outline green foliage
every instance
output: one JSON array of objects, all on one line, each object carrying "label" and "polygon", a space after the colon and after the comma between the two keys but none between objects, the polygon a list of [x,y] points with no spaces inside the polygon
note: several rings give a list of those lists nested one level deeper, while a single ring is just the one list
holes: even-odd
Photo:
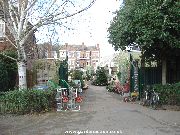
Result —
[{"label": "green foliage", "polygon": [[117,74],[118,79],[121,80],[122,73],[119,71]]},{"label": "green foliage", "polygon": [[36,112],[42,112],[51,110],[54,107],[55,103],[55,93],[54,91],[50,91],[30,90],[23,90],[21,91],[17,90],[13,90],[15,91],[10,91],[2,93],[1,92],[0,99],[0,113],[5,113],[22,114]]},{"label": "green foliage", "polygon": [[179,83],[171,84],[164,85],[158,84],[157,84],[153,86],[155,89],[157,93],[158,91],[160,98],[160,102],[163,104],[178,105],[180,105],[180,81]]},{"label": "green foliage", "polygon": [[91,80],[92,76],[93,75],[87,74],[86,76],[86,80]]},{"label": "green foliage", "polygon": [[83,72],[79,70],[74,70],[72,75],[72,79],[77,80],[82,80]]},{"label": "green foliage", "polygon": [[102,68],[98,68],[96,72],[96,78],[93,82],[92,84],[97,85],[104,86],[108,84],[108,76],[105,69],[101,67]]},{"label": "green foliage", "polygon": [[106,86],[107,91],[110,92],[114,92],[114,89],[115,83],[116,82],[112,81]]},{"label": "green foliage", "polygon": [[0,61],[0,91],[3,91],[8,89],[8,81],[9,81],[8,77],[8,73],[5,67],[5,66],[4,62]]},{"label": "green foliage", "polygon": [[86,78],[87,80],[91,80],[93,75],[95,74],[94,68],[92,66],[88,66],[86,70],[87,70],[86,73]]},{"label": "green foliage", "polygon": [[[0,91],[7,91],[14,88],[16,83],[17,71],[17,65],[16,61],[13,61],[13,60],[6,57],[2,55],[0,55],[0,73],[1,71],[0,76]],[[8,56],[10,56],[14,58],[17,58],[17,56],[16,52],[12,51],[5,51],[4,53]]]},{"label": "green foliage", "polygon": [[67,83],[68,81],[68,64],[67,60],[68,59],[64,60],[60,63],[59,74],[60,79],[65,80]]},{"label": "green foliage", "polygon": [[37,59],[39,60],[35,60],[33,63],[33,78],[34,82],[32,83],[36,83],[37,77],[37,75],[38,73],[43,74],[47,74],[49,79],[50,79],[56,83],[59,83],[59,72],[60,62],[59,60],[55,61],[50,61],[46,59]]},{"label": "green foliage", "polygon": [[80,80],[81,82],[81,87],[83,88],[85,84],[84,85],[83,76],[83,71],[79,70],[73,70],[72,72],[72,76],[71,76],[73,80]]},{"label": "green foliage", "polygon": [[180,12],[179,8],[180,2],[171,0],[132,0],[130,1],[126,0],[123,5],[116,14],[108,30],[109,34],[109,42],[114,46],[115,50],[121,49],[124,50],[127,45],[134,44],[138,44],[142,50],[144,55],[145,59],[149,59],[153,60],[156,59],[160,59],[163,57],[167,57],[170,55],[176,55],[179,53],[171,53],[174,49],[180,48],[180,24],[179,26],[180,20]]},{"label": "green foliage", "polygon": [[69,85],[74,88],[75,87],[77,86],[76,83],[71,80],[72,81],[68,82]]}]

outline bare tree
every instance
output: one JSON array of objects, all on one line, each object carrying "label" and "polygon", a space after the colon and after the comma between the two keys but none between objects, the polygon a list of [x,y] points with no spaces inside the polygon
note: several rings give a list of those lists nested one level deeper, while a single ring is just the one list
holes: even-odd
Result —
[{"label": "bare tree", "polygon": [[[18,59],[15,59],[8,56],[10,58],[16,60],[18,65],[19,83],[19,88],[27,88],[26,77],[26,64],[27,60],[26,56],[25,48],[27,44],[26,43],[30,35],[36,31],[38,29],[43,26],[48,25],[48,26],[58,24],[59,24],[60,27],[63,23],[63,20],[70,18],[88,9],[94,4],[95,0],[84,1],[84,3],[85,4],[81,4],[81,0],[48,0],[0,0],[0,7],[3,11],[4,15],[3,19],[10,33],[13,38],[11,39],[6,36],[7,40],[16,48],[18,56]],[[81,6],[83,5],[83,9]],[[31,23],[31,25],[27,24]]]}]

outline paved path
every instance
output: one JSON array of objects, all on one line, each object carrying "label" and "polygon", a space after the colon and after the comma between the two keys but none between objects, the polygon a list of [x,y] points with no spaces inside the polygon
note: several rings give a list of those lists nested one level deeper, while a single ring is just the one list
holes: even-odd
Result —
[{"label": "paved path", "polygon": [[[180,112],[174,111],[156,110],[152,110],[148,108],[142,106],[138,104],[124,103],[119,95],[107,92],[105,87],[92,86],[90,85],[89,89],[84,92],[84,100],[81,106],[81,110],[78,112],[55,112],[47,113],[39,115],[32,115],[14,116],[10,115],[6,116],[0,116],[0,135],[71,135],[81,133],[84,135],[99,135],[103,134],[112,135],[158,135],[180,135]],[[89,133],[93,131],[95,133]]]}]

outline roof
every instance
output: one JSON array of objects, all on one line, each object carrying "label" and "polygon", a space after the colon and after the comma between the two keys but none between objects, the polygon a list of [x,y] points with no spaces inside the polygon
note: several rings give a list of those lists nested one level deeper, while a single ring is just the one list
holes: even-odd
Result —
[{"label": "roof", "polygon": [[60,50],[64,50],[73,51],[92,51],[99,50],[96,46],[92,46],[80,45],[62,45],[60,48]]}]

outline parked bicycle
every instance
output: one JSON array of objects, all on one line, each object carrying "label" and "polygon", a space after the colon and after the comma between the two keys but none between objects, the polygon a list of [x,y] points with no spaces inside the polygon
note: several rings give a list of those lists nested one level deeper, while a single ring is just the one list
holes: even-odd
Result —
[{"label": "parked bicycle", "polygon": [[155,92],[155,89],[151,89],[149,86],[145,89],[144,94],[144,100],[143,105],[146,106],[150,106],[154,109],[158,109],[157,108],[159,104],[159,96],[157,92]]},{"label": "parked bicycle", "polygon": [[154,88],[152,91],[151,97],[151,101],[150,104],[153,109],[157,109],[157,108],[159,104],[159,96],[157,92],[156,93]]}]

